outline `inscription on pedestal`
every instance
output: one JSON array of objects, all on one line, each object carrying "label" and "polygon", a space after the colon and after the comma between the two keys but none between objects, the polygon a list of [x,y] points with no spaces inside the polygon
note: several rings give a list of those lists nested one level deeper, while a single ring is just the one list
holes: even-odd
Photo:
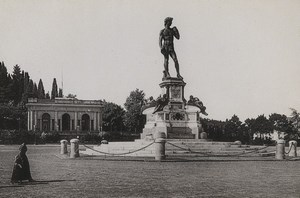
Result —
[{"label": "inscription on pedestal", "polygon": [[167,138],[172,139],[193,139],[195,138],[195,134],[192,134],[192,130],[190,128],[184,127],[168,127],[167,130]]}]

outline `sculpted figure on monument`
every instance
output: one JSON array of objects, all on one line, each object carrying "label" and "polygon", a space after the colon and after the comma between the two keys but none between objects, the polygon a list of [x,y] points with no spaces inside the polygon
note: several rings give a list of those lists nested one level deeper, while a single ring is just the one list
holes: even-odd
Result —
[{"label": "sculpted figure on monument", "polygon": [[164,107],[168,104],[169,100],[166,94],[164,94],[163,97],[161,97],[157,98],[156,103],[157,101],[156,106],[153,113],[152,114],[156,113],[157,112],[162,111]]},{"label": "sculpted figure on monument", "polygon": [[142,106],[142,110],[143,110],[150,107],[155,107],[157,103],[157,102],[152,96],[150,97],[149,98],[144,100]]},{"label": "sculpted figure on monument", "polygon": [[198,100],[200,99],[196,97],[194,97],[191,95],[189,100],[188,103],[189,105],[193,105],[198,107],[199,108],[201,113],[207,116],[208,115],[205,110],[206,110],[206,108],[203,104],[202,101]]},{"label": "sculpted figure on monument", "polygon": [[182,79],[184,78],[180,75],[179,69],[179,65],[176,54],[174,48],[174,42],[173,44],[174,37],[177,39],[181,38],[180,37],[178,29],[175,26],[171,28],[173,18],[169,17],[168,17],[164,20],[164,24],[165,28],[164,29],[160,31],[159,38],[159,47],[160,45],[161,52],[164,56],[164,78],[168,78],[170,77],[169,70],[169,55],[173,59],[175,66],[177,74],[177,78]]}]

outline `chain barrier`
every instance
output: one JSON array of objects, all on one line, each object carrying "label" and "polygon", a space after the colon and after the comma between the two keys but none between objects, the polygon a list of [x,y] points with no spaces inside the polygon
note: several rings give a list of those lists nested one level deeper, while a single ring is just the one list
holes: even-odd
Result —
[{"label": "chain barrier", "polygon": [[[193,151],[189,148],[184,148],[176,145],[169,142],[166,142],[169,144],[173,146],[189,152],[192,153],[200,154],[212,157],[228,157],[239,156],[248,154],[252,153],[257,152],[260,150],[262,150],[267,148],[270,146],[266,146],[262,148],[256,148],[252,151],[235,154],[232,154],[232,155],[225,153],[227,154],[221,155],[217,155],[209,154],[212,152],[201,152]],[[186,146],[188,145],[183,144]]]},{"label": "chain barrier", "polygon": [[[251,151],[247,152],[243,151],[242,153],[234,154],[229,155],[231,154],[226,153],[218,155],[211,154],[211,152],[202,152],[192,151],[188,146],[184,144],[187,148],[184,148],[175,144],[171,143],[168,140],[166,143],[172,146],[191,153],[200,154],[210,157],[230,157],[246,155],[252,153],[259,152],[257,151],[263,150],[269,147],[270,146],[266,146],[261,148],[255,148]],[[136,150],[123,153],[112,153],[96,150],[84,144],[81,144],[85,147],[91,150],[105,155],[118,156],[130,154],[143,150],[155,143],[155,139],[154,141],[147,145],[141,148],[137,149]],[[291,146],[288,153],[286,153],[287,155],[290,151],[292,146]]]},{"label": "chain barrier", "polygon": [[292,143],[291,141],[291,145],[288,152],[285,152],[286,156],[287,155],[289,154],[291,150],[294,145],[293,141]]},{"label": "chain barrier", "polygon": [[149,144],[141,148],[136,150],[123,153],[111,153],[99,151],[92,148],[84,144],[82,145],[85,147],[89,149],[102,154],[114,156],[118,156],[125,155],[137,152],[141,150],[145,149],[155,143],[155,141],[154,141]]}]

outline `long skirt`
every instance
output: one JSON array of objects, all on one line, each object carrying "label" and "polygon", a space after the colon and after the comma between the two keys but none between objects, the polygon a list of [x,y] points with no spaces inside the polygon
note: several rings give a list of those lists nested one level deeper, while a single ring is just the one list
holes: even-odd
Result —
[{"label": "long skirt", "polygon": [[20,155],[20,154],[15,157],[15,162],[13,167],[13,171],[11,179],[11,182],[18,182],[23,180],[27,180],[31,181],[32,179],[30,171],[30,168],[28,159],[26,155]]}]

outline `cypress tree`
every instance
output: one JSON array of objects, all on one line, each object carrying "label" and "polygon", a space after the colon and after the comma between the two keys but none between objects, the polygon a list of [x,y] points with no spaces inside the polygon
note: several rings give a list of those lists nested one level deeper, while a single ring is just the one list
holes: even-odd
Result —
[{"label": "cypress tree", "polygon": [[28,95],[28,89],[30,78],[28,72],[25,72],[23,78],[24,79],[23,82],[24,80],[23,85],[23,91],[22,102],[23,104],[27,103]]},{"label": "cypress tree", "polygon": [[51,99],[55,99],[55,97],[58,97],[58,89],[57,85],[56,78],[54,78],[53,81],[51,95]]},{"label": "cypress tree", "polygon": [[21,70],[19,66],[17,65],[15,65],[13,69],[12,80],[12,99],[15,105],[19,104],[21,102],[22,98],[23,91],[22,76]]},{"label": "cypress tree", "polygon": [[38,89],[36,83],[34,83],[33,86],[33,98],[38,98]]},{"label": "cypress tree", "polygon": [[50,99],[50,95],[48,91],[45,96],[46,99]]},{"label": "cypress tree", "polygon": [[61,97],[63,97],[63,92],[62,88],[59,88],[59,97],[63,98]]},{"label": "cypress tree", "polygon": [[27,98],[32,98],[33,96],[34,83],[33,82],[30,78],[29,80],[28,87],[27,88],[27,92],[26,90],[27,94]]},{"label": "cypress tree", "polygon": [[7,67],[6,69],[4,62],[0,62],[0,103],[6,103],[10,100],[12,91],[11,90],[11,80],[10,76],[7,71]]},{"label": "cypress tree", "polygon": [[39,80],[38,89],[38,98],[40,99],[44,99],[45,97],[45,92],[43,84],[42,79]]}]

